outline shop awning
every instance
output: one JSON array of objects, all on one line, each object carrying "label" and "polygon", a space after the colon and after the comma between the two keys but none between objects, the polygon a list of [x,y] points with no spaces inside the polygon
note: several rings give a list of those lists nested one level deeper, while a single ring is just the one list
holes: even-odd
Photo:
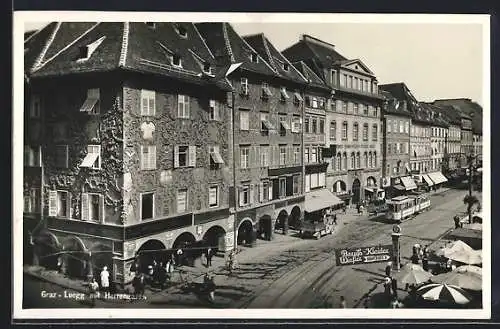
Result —
[{"label": "shop awning", "polygon": [[417,186],[414,181],[412,177],[408,176],[404,177],[401,177],[401,181],[404,186],[406,190],[412,190],[417,188]]},{"label": "shop awning", "polygon": [[404,186],[400,184],[397,184],[393,186],[394,188],[399,190],[404,191],[405,189],[405,187]]},{"label": "shop awning", "polygon": [[423,175],[422,176],[422,177],[425,182],[425,184],[426,182],[428,186],[433,186],[434,184],[434,182],[428,177],[429,176],[425,174]]},{"label": "shop awning", "polygon": [[80,165],[80,167],[92,167],[97,159],[99,155],[99,153],[88,153]]},{"label": "shop awning", "polygon": [[429,173],[428,175],[432,181],[436,184],[444,183],[445,182],[449,180],[440,172],[431,172],[433,173]]},{"label": "shop awning", "polygon": [[462,238],[473,239],[481,239],[482,241],[482,231],[472,229],[464,228],[457,228],[447,235],[447,238],[458,238],[458,239]]},{"label": "shop awning", "polygon": [[305,202],[305,211],[310,213],[316,211],[328,208],[334,206],[339,205],[344,202],[327,189],[322,189],[320,190],[316,190],[306,193]]}]

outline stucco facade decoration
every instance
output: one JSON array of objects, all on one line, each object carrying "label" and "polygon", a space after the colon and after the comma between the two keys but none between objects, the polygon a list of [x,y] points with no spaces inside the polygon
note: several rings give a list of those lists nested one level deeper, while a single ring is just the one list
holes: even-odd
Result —
[{"label": "stucco facade decoration", "polygon": [[[377,80],[373,72],[359,59],[347,59],[336,50],[335,46],[311,36],[305,35],[298,42],[283,51],[284,55],[294,62],[304,61],[322,81],[333,90],[326,113],[326,147],[330,150],[331,156],[327,172],[326,187],[347,202],[357,203],[367,198],[369,191],[378,190],[381,179],[381,106],[384,98],[378,92]],[[369,177],[374,177],[374,183]]]}]

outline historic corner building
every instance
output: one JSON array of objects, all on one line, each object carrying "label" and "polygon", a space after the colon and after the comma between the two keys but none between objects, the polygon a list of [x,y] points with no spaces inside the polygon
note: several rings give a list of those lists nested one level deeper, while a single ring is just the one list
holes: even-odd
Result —
[{"label": "historic corner building", "polygon": [[383,157],[382,170],[382,186],[385,190],[387,199],[395,196],[404,194],[405,191],[415,189],[416,187],[409,178],[411,172],[410,165],[410,134],[411,114],[407,109],[407,105],[406,101],[400,101],[387,91],[381,90],[381,94],[387,99],[383,107],[382,132],[382,153]]},{"label": "historic corner building", "polygon": [[235,198],[235,225],[238,243],[246,243],[255,240],[256,237],[271,240],[276,229],[286,234],[290,223],[297,223],[304,217],[304,186],[302,128],[302,117],[304,102],[304,91],[307,81],[303,76],[269,41],[262,33],[241,38],[228,23],[202,23],[197,25],[198,29],[221,66],[229,66],[235,69],[226,77],[234,89],[232,100],[234,151],[234,189],[230,198]]},{"label": "historic corner building", "polygon": [[292,62],[304,62],[328,86],[333,90],[333,94],[328,100],[326,115],[326,146],[331,154],[330,164],[327,169],[326,186],[340,198],[348,202],[357,203],[368,198],[375,198],[379,192],[381,173],[380,169],[381,163],[380,107],[383,102],[383,97],[379,95],[376,77],[364,63],[358,59],[350,60],[338,53],[333,45],[310,36],[305,35],[296,43],[282,52]]},{"label": "historic corner building", "polygon": [[[74,277],[89,276],[106,265],[111,270],[112,280],[119,283],[131,281],[130,266],[137,257],[142,266],[148,265],[155,251],[192,247],[202,240],[221,248],[232,244],[225,238],[233,229],[230,213],[231,200],[229,190],[233,184],[230,128],[231,114],[226,105],[227,92],[231,87],[226,79],[218,79],[215,58],[192,23],[52,23],[25,40],[26,93],[25,130],[25,230],[33,244],[37,262],[53,268],[58,260],[51,255],[62,251],[63,271]],[[168,254],[164,252],[156,259],[161,262]]]}]

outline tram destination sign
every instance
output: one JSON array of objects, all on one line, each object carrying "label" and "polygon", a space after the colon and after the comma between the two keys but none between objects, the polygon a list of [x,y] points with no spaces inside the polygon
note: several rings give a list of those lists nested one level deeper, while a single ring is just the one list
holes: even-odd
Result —
[{"label": "tram destination sign", "polygon": [[367,264],[385,262],[392,260],[393,256],[393,248],[392,243],[388,245],[380,245],[364,247],[350,248],[341,248],[335,250],[335,254],[336,262],[337,266],[356,265],[361,264]]}]

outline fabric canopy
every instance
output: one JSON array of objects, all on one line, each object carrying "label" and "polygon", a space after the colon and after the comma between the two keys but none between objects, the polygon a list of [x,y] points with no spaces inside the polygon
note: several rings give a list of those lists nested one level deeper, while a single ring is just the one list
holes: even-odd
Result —
[{"label": "fabric canopy", "polygon": [[310,213],[316,211],[324,209],[341,204],[344,202],[327,189],[322,189],[320,190],[314,190],[306,193],[305,204],[305,211]]},{"label": "fabric canopy", "polygon": [[422,175],[423,179],[428,185],[429,186],[433,186],[434,184],[434,182],[427,176],[429,175],[424,175],[426,174]]},{"label": "fabric canopy", "polygon": [[448,179],[440,172],[431,172],[433,173],[429,173],[428,175],[432,181],[436,184],[440,184],[446,182]]},{"label": "fabric canopy", "polygon": [[405,186],[406,190],[412,190],[417,188],[417,187],[413,179],[409,176],[405,177],[401,177],[401,181],[404,186]]}]

